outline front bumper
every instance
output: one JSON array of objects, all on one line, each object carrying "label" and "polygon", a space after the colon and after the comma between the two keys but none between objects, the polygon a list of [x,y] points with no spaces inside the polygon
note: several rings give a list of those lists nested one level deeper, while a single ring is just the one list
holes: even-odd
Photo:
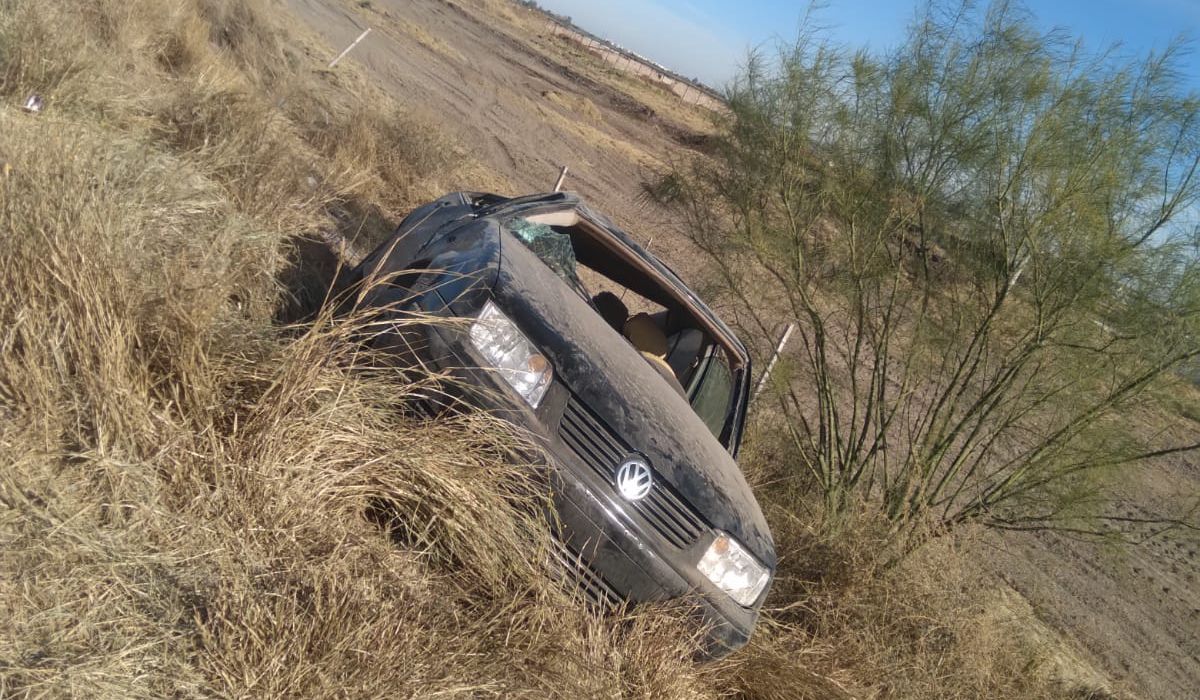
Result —
[{"label": "front bumper", "polygon": [[[560,482],[554,492],[554,504],[563,529],[563,538],[572,554],[578,555],[577,567],[586,566],[588,571],[576,571],[575,576],[592,588],[599,586],[633,602],[684,601],[697,621],[705,627],[704,654],[717,659],[745,645],[758,615],[757,610],[742,608],[720,590],[703,591],[705,587],[715,589],[694,567],[700,555],[688,551],[674,552],[658,546],[651,534],[625,512],[625,508],[607,495],[605,486],[593,483],[589,474],[582,475],[566,466],[575,460],[573,455],[557,452],[551,457],[559,468]],[[692,577],[681,573],[690,569]]]},{"label": "front bumper", "polygon": [[[757,608],[743,608],[700,573],[695,567],[715,536],[698,513],[690,523],[671,525],[683,535],[675,534],[642,505],[636,506],[620,497],[607,477],[574,446],[564,441],[563,422],[573,400],[568,389],[556,379],[537,410],[530,409],[495,373],[484,369],[461,329],[425,324],[405,331],[421,333],[419,344],[423,361],[460,378],[448,387],[448,393],[524,427],[539,438],[551,464],[552,494],[564,552],[565,569],[593,599],[604,605],[681,600],[705,631],[703,653],[712,658],[722,657],[746,644],[759,614]],[[424,311],[437,312],[432,303]],[[604,459],[611,461],[612,451]]]}]

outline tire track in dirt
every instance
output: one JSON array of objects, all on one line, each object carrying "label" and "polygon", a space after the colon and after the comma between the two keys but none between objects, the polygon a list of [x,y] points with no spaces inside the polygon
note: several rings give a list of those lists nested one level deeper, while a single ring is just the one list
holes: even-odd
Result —
[{"label": "tire track in dirt", "polygon": [[[366,8],[340,0],[287,0],[291,6],[333,45],[346,45],[364,26],[382,27],[346,59],[358,61],[386,89],[404,96],[403,103],[453,133],[479,160],[511,181],[514,194],[550,189],[561,164],[571,167],[567,187],[576,190],[620,224],[629,226],[643,217],[637,202],[646,167],[627,153],[608,152],[561,125],[547,123],[542,115],[532,112],[540,106],[582,126],[580,131],[629,145],[629,152],[644,152],[648,159],[659,160],[680,146],[647,111],[629,108],[631,101],[553,61],[535,47],[537,35],[523,39],[503,22],[492,22],[455,3],[442,0],[373,0]],[[599,109],[600,119],[592,119],[547,103],[542,96],[551,91],[587,99]],[[424,44],[448,46],[442,53]],[[428,34],[423,45],[416,31]],[[462,188],[478,189],[465,181]]]},{"label": "tire track in dirt", "polygon": [[1161,700],[1194,700],[1200,687],[1200,582],[1196,573],[1200,557],[1200,533],[1187,528],[1166,529],[1141,522],[1180,512],[1180,504],[1198,492],[1193,466],[1185,460],[1177,459],[1141,471],[1115,507],[1115,513],[1124,519],[1125,536],[1140,544],[1124,547],[1048,532],[1007,534],[1003,538],[990,536],[987,551],[977,552],[981,560],[1033,606],[1039,619],[1076,640],[1091,656],[1094,664],[1110,673],[1118,691]]}]

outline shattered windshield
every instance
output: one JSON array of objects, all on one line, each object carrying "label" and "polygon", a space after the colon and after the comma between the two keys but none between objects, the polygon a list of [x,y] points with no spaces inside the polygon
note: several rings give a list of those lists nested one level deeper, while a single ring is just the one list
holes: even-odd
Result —
[{"label": "shattered windshield", "polygon": [[556,232],[548,225],[531,222],[523,218],[517,218],[505,223],[507,229],[560,277],[585,299],[591,298],[579,277],[576,268],[576,259],[570,236]]}]

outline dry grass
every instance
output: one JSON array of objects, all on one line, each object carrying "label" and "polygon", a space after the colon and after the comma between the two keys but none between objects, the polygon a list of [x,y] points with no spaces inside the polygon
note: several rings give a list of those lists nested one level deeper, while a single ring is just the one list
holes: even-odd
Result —
[{"label": "dry grass", "polygon": [[603,114],[589,98],[577,95],[565,94],[555,91],[547,91],[541,94],[547,102],[557,105],[572,113],[593,123],[603,121]]},{"label": "dry grass", "polygon": [[520,99],[526,114],[536,114],[540,120],[578,138],[598,151],[618,154],[629,161],[651,170],[660,169],[664,166],[657,157],[644,148],[635,143],[612,136],[593,125],[594,121],[572,108],[568,108],[568,114],[547,104],[560,105],[563,101],[547,98],[545,103],[522,97]]},{"label": "dry grass", "polygon": [[459,4],[475,8],[490,15],[511,23],[519,22],[521,14],[528,14],[528,11],[517,6],[509,0],[464,0]]},{"label": "dry grass", "polygon": [[[832,521],[821,504],[815,484],[808,490],[783,473],[795,459],[779,426],[763,415],[752,425],[748,448],[741,459],[763,500],[779,549],[780,565],[759,633],[751,642],[748,664],[764,664],[755,668],[750,697],[792,697],[785,688],[797,682],[789,676],[813,674],[843,689],[810,691],[805,697],[843,697],[839,691],[856,698],[1047,698],[1112,697],[1102,674],[1077,659],[1064,663],[1070,652],[1064,641],[1039,622],[1022,598],[963,555],[972,534],[934,539],[914,554],[902,556],[888,535],[889,524],[876,509],[865,503]],[[803,670],[785,664],[785,658],[805,659]]]},{"label": "dry grass", "polygon": [[[286,291],[280,285],[297,237],[315,236],[356,207],[386,217],[422,192],[406,180],[442,168],[456,154],[432,129],[408,122],[396,109],[379,113],[338,88],[340,79],[308,71],[304,53],[279,52],[287,43],[254,2],[117,3],[16,2],[4,13],[0,204],[3,221],[0,289],[0,695],[7,697],[214,697],[611,694],[626,685],[694,695],[689,645],[670,616],[600,619],[574,603],[541,569],[547,532],[523,462],[513,456],[520,437],[484,415],[433,425],[413,421],[397,408],[412,388],[387,375],[363,371],[352,320],[293,327],[272,325]],[[634,667],[627,661],[649,646],[665,650],[657,671]],[[14,108],[30,92],[47,95],[48,109],[34,116]]]},{"label": "dry grass", "polygon": [[409,37],[423,47],[452,61],[464,65],[468,60],[458,49],[432,34],[423,27],[398,17],[390,17],[392,27],[400,33]]},{"label": "dry grass", "polygon": [[[292,697],[744,697],[1038,697],[1019,683],[1021,656],[992,639],[954,591],[958,578],[930,579],[934,567],[914,563],[915,574],[883,570],[865,528],[829,535],[796,516],[797,497],[763,490],[785,556],[771,611],[748,650],[716,665],[693,664],[694,643],[669,610],[601,618],[578,605],[543,570],[547,533],[541,495],[531,487],[520,435],[484,415],[430,425],[405,415],[402,398],[423,388],[370,366],[354,339],[364,320],[321,317],[301,327],[275,320],[307,284],[319,295],[333,274],[301,244],[334,232],[366,239],[383,234],[405,208],[479,173],[435,128],[414,121],[351,71],[320,72],[329,49],[268,19],[281,8],[264,0],[8,0],[0,19],[0,358],[0,697]],[[47,98],[44,114],[24,114],[17,105],[34,92]],[[760,480],[770,481],[771,446],[760,440]]]},{"label": "dry grass", "polygon": [[557,56],[559,61],[568,61],[579,70],[583,76],[613,90],[641,109],[644,115],[676,124],[688,132],[702,136],[715,134],[716,128],[714,114],[706,108],[685,102],[677,95],[659,83],[615,67],[579,43],[568,38],[550,33],[544,19],[527,19],[524,23],[527,28],[539,35],[538,47]]}]

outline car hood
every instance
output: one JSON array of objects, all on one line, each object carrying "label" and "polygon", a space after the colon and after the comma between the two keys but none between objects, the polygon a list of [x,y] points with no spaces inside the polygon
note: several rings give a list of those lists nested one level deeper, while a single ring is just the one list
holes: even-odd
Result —
[{"label": "car hood", "polygon": [[559,380],[634,450],[646,456],[656,471],[712,526],[730,534],[748,548],[764,565],[774,569],[776,561],[772,538],[763,514],[734,459],[715,438],[684,397],[677,393],[639,353],[530,251],[506,233],[501,233],[499,264],[493,293],[500,304],[553,364]]}]

